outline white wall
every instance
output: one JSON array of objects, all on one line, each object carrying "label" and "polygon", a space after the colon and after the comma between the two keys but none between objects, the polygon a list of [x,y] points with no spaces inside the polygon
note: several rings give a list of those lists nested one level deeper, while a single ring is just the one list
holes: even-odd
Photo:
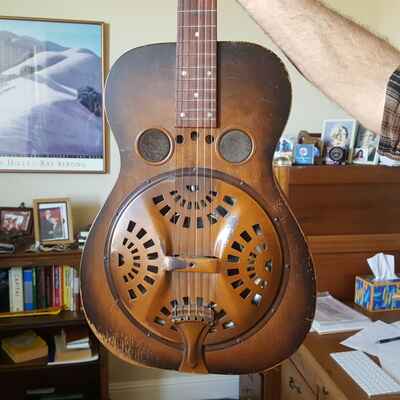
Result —
[{"label": "white wall", "polygon": [[[175,41],[176,17],[175,18],[176,1],[154,0],[71,0],[65,1],[43,0],[0,0],[0,15],[64,18],[68,19],[100,20],[109,24],[110,34],[109,43],[111,64],[124,52],[133,47],[155,42]],[[118,151],[111,134],[110,143],[110,171],[107,175],[35,174],[0,174],[0,206],[16,206],[22,201],[29,205],[34,198],[45,197],[71,197],[73,204],[73,213],[77,225],[81,226],[91,221],[111,190],[116,179],[120,166]],[[294,97],[292,113],[285,132],[288,136],[296,135],[301,128],[320,132],[323,119],[347,116],[342,110],[322,95],[299,75],[297,71],[288,64],[292,81]],[[400,13],[400,3],[396,0],[328,0],[330,5],[391,39],[394,44],[400,44],[400,32],[398,28],[398,17]],[[275,49],[260,29],[255,25],[234,0],[219,0],[219,40],[234,40],[255,42]],[[176,374],[132,367],[112,358],[110,364],[110,377],[116,391],[115,399],[122,399],[121,393],[137,392],[137,387],[150,387],[142,382],[154,385],[154,380],[163,379],[159,382],[176,382]],[[148,394],[134,398],[149,398]],[[136,380],[136,385],[125,383]]]}]

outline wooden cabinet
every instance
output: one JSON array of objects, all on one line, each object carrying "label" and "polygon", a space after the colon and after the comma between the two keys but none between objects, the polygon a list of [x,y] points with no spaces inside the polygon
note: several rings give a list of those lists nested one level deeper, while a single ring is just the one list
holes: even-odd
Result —
[{"label": "wooden cabinet", "polygon": [[[91,337],[92,344],[99,352],[98,360],[89,362],[48,366],[46,360],[36,360],[27,363],[15,364],[4,354],[0,354],[0,376],[1,398],[16,400],[25,399],[28,393],[43,392],[64,394],[73,393],[84,393],[86,400],[108,400],[107,352],[94,337]],[[14,335],[29,329],[33,329],[44,338],[48,338],[59,332],[63,328],[74,326],[86,325],[86,321],[82,312],[63,311],[58,315],[0,318],[0,338]],[[7,268],[13,266],[30,266],[35,267],[51,265],[69,265],[79,268],[81,251],[69,251],[62,253],[28,253],[21,251],[13,255],[0,255],[0,268]]]},{"label": "wooden cabinet", "polygon": [[275,176],[287,198],[288,202],[304,233],[310,248],[316,273],[318,291],[327,291],[341,300],[353,301],[354,296],[354,284],[355,276],[370,273],[366,259],[379,252],[394,254],[396,258],[396,265],[400,266],[400,202],[400,169],[380,166],[366,166],[348,165],[346,166],[333,166],[279,167],[275,168]]},{"label": "wooden cabinet", "polygon": [[281,400],[317,400],[317,395],[312,391],[303,377],[297,370],[294,364],[291,360],[287,360],[289,361],[284,362],[281,368],[282,373],[281,394]]}]

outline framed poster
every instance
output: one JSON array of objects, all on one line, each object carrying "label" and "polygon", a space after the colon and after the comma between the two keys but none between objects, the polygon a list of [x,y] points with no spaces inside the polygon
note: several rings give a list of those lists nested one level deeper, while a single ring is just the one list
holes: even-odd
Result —
[{"label": "framed poster", "polygon": [[104,24],[100,22],[91,22],[0,17],[0,171],[47,172],[105,172],[105,120],[103,108],[104,68]]}]

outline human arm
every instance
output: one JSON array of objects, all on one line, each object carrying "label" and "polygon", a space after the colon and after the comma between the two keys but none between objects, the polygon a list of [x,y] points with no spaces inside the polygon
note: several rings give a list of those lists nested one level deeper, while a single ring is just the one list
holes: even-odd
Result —
[{"label": "human arm", "polygon": [[262,28],[290,59],[307,79],[314,83],[321,91],[341,106],[365,126],[375,132],[380,133],[384,108],[387,82],[394,71],[400,64],[400,52],[388,43],[352,21],[331,10],[316,0],[238,0]]}]

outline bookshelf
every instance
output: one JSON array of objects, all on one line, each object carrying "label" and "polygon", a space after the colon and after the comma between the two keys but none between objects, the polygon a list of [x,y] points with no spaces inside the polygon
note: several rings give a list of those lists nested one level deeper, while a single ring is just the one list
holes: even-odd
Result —
[{"label": "bookshelf", "polygon": [[[0,386],[4,397],[16,400],[26,400],[27,396],[38,391],[46,391],[58,394],[66,394],[83,393],[85,400],[108,400],[108,385],[107,352],[93,335],[91,341],[92,345],[97,351],[99,355],[98,359],[94,361],[76,363],[72,364],[48,365],[46,359],[40,359],[18,364],[13,363],[4,352],[0,352]],[[0,318],[0,338],[14,335],[30,329],[34,330],[45,340],[58,333],[63,328],[86,325],[86,321],[82,311],[62,311],[56,315],[47,315],[10,317]],[[26,252],[23,248],[10,255],[0,255],[0,269],[15,267],[27,267],[34,268],[55,265],[68,265],[79,269],[81,254],[81,250],[70,250],[63,252],[54,252],[38,253]]]}]

